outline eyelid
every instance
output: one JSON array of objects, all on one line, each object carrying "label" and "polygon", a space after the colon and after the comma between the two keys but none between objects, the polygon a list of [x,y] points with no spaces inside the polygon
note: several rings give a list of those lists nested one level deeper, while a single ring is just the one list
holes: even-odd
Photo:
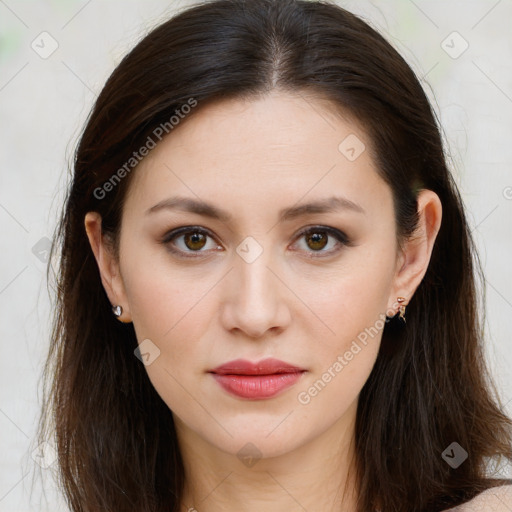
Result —
[{"label": "eyelid", "polygon": [[308,257],[313,258],[319,258],[331,256],[338,253],[341,249],[339,246],[353,246],[352,242],[345,233],[338,229],[329,226],[317,225],[311,225],[301,229],[295,238],[295,242],[305,235],[305,234],[317,232],[325,232],[332,237],[335,238],[338,243],[338,247],[332,249],[328,251],[307,251]]},{"label": "eyelid", "polygon": [[347,235],[339,229],[328,226],[320,225],[311,225],[303,228],[298,233],[296,238],[300,237],[307,233],[318,231],[322,231],[326,232],[334,237],[349,245],[350,241]]},{"label": "eyelid", "polygon": [[166,243],[171,240],[182,234],[192,232],[196,232],[207,235],[214,239],[216,239],[211,232],[205,228],[198,226],[190,225],[182,226],[171,230],[166,233],[162,238],[162,243]]},{"label": "eyelid", "polygon": [[208,236],[218,244],[220,245],[215,236],[207,229],[199,226],[187,225],[169,231],[161,238],[160,242],[168,248],[168,250],[177,255],[184,258],[195,258],[207,256],[211,252],[203,251],[183,251],[172,246],[172,241],[182,235],[190,232],[199,233]]}]

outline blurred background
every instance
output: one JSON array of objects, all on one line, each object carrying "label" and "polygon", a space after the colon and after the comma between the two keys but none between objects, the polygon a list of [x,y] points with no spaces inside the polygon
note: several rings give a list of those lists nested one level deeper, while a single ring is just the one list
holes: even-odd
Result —
[{"label": "blurred background", "polygon": [[[68,511],[50,476],[55,467],[50,448],[43,455],[34,438],[41,398],[40,377],[48,346],[51,306],[45,272],[51,238],[69,180],[69,168],[76,142],[87,116],[106,79],[121,59],[148,31],[174,13],[196,3],[183,0],[0,0],[0,271],[0,512]],[[463,197],[486,277],[486,346],[489,363],[499,388],[505,410],[512,415],[512,270],[512,31],[512,2],[508,0],[423,0],[341,1],[335,2],[361,16],[395,45],[420,78],[441,122],[447,146],[450,166]],[[512,479],[510,466],[498,470]]]}]

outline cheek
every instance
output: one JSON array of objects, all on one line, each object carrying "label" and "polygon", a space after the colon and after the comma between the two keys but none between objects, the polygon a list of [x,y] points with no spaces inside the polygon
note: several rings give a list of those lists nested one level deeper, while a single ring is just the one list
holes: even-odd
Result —
[{"label": "cheek", "polygon": [[126,281],[126,289],[134,327],[139,344],[148,338],[158,349],[158,356],[145,368],[152,385],[171,410],[176,411],[187,411],[190,406],[190,393],[194,393],[194,385],[201,377],[208,363],[205,355],[209,352],[200,346],[212,314],[204,309],[208,303],[208,291],[214,283],[184,275],[176,270],[171,274],[168,269],[160,269],[153,266],[132,274]]},{"label": "cheek", "polygon": [[141,335],[147,337],[151,335],[161,340],[175,336],[176,332],[183,331],[189,316],[197,316],[197,312],[202,306],[201,302],[218,279],[201,264],[195,267],[176,264],[165,248],[155,242],[144,241],[138,244],[136,240],[126,240],[125,252],[126,256],[122,263],[123,279],[134,325]]},{"label": "cheek", "polygon": [[371,372],[378,354],[382,333],[385,323],[385,283],[373,281],[371,285],[362,288],[360,279],[354,276],[332,284],[329,293],[322,296],[313,294],[308,295],[314,301],[312,308],[320,313],[323,321],[329,328],[323,328],[323,335],[311,341],[311,345],[305,349],[311,361],[310,372],[296,393],[296,402],[307,414],[323,418],[322,423],[331,423],[345,413],[357,398]]},{"label": "cheek", "polygon": [[[324,275],[318,274],[313,287],[310,279],[302,278],[300,292],[315,315],[303,315],[304,324],[298,328],[310,333],[310,338],[314,338],[314,353],[310,347],[305,349],[312,358],[311,374],[300,390],[303,394],[298,396],[298,402],[304,405],[315,403],[323,408],[328,404],[329,410],[340,412],[356,398],[371,372],[379,350],[382,333],[385,324],[387,304],[392,277],[392,254],[388,254],[384,251],[373,251],[366,254],[358,253],[357,262],[347,257],[343,268]],[[315,337],[312,329],[318,329]]]},{"label": "cheek", "polygon": [[[191,267],[186,268],[171,264],[171,258],[162,247],[154,247],[150,244],[137,244],[135,240],[125,240],[125,257],[121,264],[126,294],[138,342],[148,339],[155,345],[160,352],[154,364],[147,365],[146,369],[151,379],[159,379],[154,384],[156,389],[179,386],[185,371],[199,373],[208,362],[203,362],[205,350],[200,351],[200,343],[210,319],[206,310],[210,291],[218,280],[215,273],[195,270]],[[177,381],[170,377],[175,376]]]},{"label": "cheek", "polygon": [[[304,323],[300,328],[310,330],[314,328],[322,341],[326,351],[342,350],[361,334],[360,338],[364,338],[364,333],[370,330],[375,331],[385,318],[390,288],[392,281],[392,255],[388,255],[383,251],[373,251],[365,255],[362,250],[341,260],[339,265],[330,269],[321,269],[308,275],[304,273],[298,278],[294,277],[295,286],[294,291],[304,302],[303,313],[300,317]],[[306,315],[307,307],[311,311]]]}]

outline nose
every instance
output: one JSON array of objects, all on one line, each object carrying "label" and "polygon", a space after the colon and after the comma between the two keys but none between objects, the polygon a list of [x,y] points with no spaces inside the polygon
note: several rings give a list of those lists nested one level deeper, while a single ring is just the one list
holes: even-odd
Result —
[{"label": "nose", "polygon": [[288,290],[272,267],[272,263],[265,250],[255,261],[249,263],[236,256],[234,268],[228,275],[229,280],[221,314],[223,324],[229,331],[240,331],[250,338],[262,338],[268,331],[276,334],[283,331],[289,325],[291,318],[289,306],[286,300]]}]

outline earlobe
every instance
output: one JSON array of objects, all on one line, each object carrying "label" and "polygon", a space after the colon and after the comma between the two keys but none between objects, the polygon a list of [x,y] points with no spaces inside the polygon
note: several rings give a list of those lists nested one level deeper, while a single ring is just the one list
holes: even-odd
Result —
[{"label": "earlobe", "polygon": [[430,190],[424,189],[419,194],[417,199],[419,220],[417,229],[413,235],[406,243],[400,255],[398,267],[394,283],[394,298],[398,295],[405,297],[409,302],[426,273],[431,257],[435,241],[441,225],[442,213],[442,205],[440,200],[436,193]]},{"label": "earlobe", "polygon": [[101,228],[101,216],[96,212],[88,212],[85,217],[84,221],[86,233],[99,269],[102,284],[109,299],[113,307],[120,306],[122,313],[116,316],[121,322],[125,323],[131,321],[122,278],[119,269],[119,265],[113,253],[112,247],[106,240]]}]

